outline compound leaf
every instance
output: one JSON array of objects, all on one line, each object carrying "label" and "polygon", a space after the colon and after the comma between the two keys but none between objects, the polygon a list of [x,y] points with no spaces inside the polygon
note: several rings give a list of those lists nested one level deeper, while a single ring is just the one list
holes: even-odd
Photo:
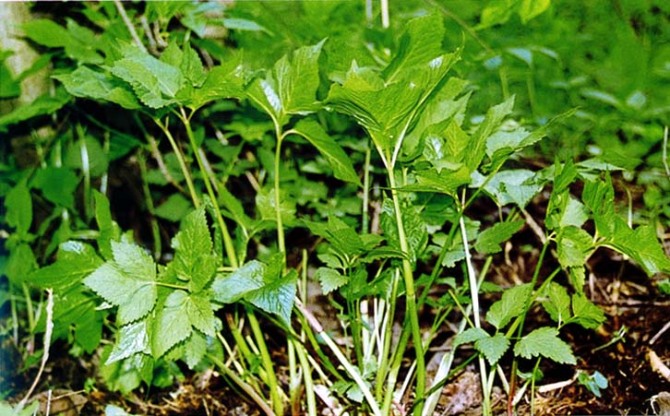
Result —
[{"label": "compound leaf", "polygon": [[543,327],[535,330],[530,333],[517,342],[514,348],[515,355],[529,359],[534,357],[541,356],[548,358],[558,363],[576,365],[576,360],[569,345],[563,341],[558,336],[558,332],[555,328]]}]

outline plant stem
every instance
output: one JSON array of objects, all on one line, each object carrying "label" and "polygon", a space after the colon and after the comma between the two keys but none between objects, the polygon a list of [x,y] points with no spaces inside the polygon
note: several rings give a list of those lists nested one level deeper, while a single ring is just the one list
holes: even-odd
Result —
[{"label": "plant stem", "polygon": [[[471,296],[473,319],[476,328],[481,328],[480,315],[480,308],[478,296],[479,285],[472,261],[464,219],[464,215],[460,215],[459,219],[459,223],[464,251]],[[486,363],[481,355],[478,357],[483,396],[483,401],[482,406],[484,415],[491,415],[490,398],[486,391],[488,385],[486,369]],[[463,204],[465,201],[465,189],[463,192]]]},{"label": "plant stem", "polygon": [[198,164],[199,169],[202,174],[206,189],[211,200],[216,216],[217,221],[222,235],[226,254],[233,268],[239,267],[239,264],[234,246],[221,212],[216,195],[215,195],[210,176],[207,174],[207,170],[200,155],[198,146],[190,124],[190,117],[186,115],[184,108],[180,107],[180,118],[185,127],[194,156]]},{"label": "plant stem", "polygon": [[169,119],[166,117],[164,126],[160,121],[161,120],[154,119],[154,121],[163,132],[167,138],[174,152],[184,177],[193,203],[197,209],[200,205],[200,200],[195,190],[190,170],[187,168],[184,157],[169,129],[168,123]]},{"label": "plant stem", "polygon": [[281,158],[281,146],[284,136],[282,133],[280,125],[275,121],[275,132],[277,141],[275,150],[274,167],[274,200],[276,216],[277,228],[278,249],[280,253],[284,254],[284,268],[286,264],[286,260],[285,258],[286,254],[285,237],[281,212],[280,176]]},{"label": "plant stem", "polygon": [[423,405],[423,397],[425,389],[426,373],[424,353],[417,308],[416,297],[414,286],[414,280],[412,266],[409,259],[410,251],[405,231],[393,167],[387,167],[387,171],[397,225],[399,243],[401,251],[404,255],[402,262],[403,277],[405,285],[406,297],[406,311],[409,318],[410,325],[416,358],[416,375],[415,398],[418,404],[414,411],[420,415]]},{"label": "plant stem", "polygon": [[232,371],[226,365],[213,355],[209,354],[206,357],[215,364],[224,375],[228,377],[250,397],[266,415],[273,416],[277,414],[273,410],[265,401],[261,396],[257,394],[251,386],[245,382]]},{"label": "plant stem", "polygon": [[362,234],[366,234],[370,232],[369,225],[369,205],[370,179],[371,157],[372,150],[370,144],[370,139],[368,139],[368,144],[365,155],[364,169],[363,186],[362,217]]},{"label": "plant stem", "polygon": [[147,171],[146,162],[144,156],[141,152],[138,152],[138,165],[140,169],[140,173],[142,180],[142,185],[146,207],[149,213],[149,219],[151,224],[152,236],[154,243],[154,259],[157,260],[160,258],[162,251],[162,247],[159,227],[155,215],[155,208],[148,183],[146,179]]},{"label": "plant stem", "polygon": [[254,312],[252,308],[248,306],[247,310],[247,314],[251,328],[259,348],[262,362],[267,374],[267,383],[271,398],[273,409],[277,415],[283,415],[283,405],[280,393],[280,387],[277,380],[272,361],[265,342],[263,333]]}]

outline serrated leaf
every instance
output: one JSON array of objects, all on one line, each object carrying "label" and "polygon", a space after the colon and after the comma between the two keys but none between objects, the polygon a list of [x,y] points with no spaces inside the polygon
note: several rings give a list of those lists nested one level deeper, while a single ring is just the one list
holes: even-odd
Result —
[{"label": "serrated leaf", "polygon": [[529,359],[534,357],[541,356],[548,358],[558,363],[576,365],[576,360],[569,345],[563,341],[558,337],[559,333],[555,328],[543,327],[533,331],[519,340],[514,347],[514,353],[518,356]]},{"label": "serrated leaf", "polygon": [[7,276],[12,283],[18,285],[24,283],[28,277],[37,267],[37,262],[32,249],[28,243],[20,243],[10,249],[10,255],[5,266],[4,274]]},{"label": "serrated leaf", "polygon": [[536,195],[542,190],[542,185],[536,182],[537,174],[533,171],[522,169],[510,169],[496,173],[489,179],[474,171],[472,176],[473,180],[472,187],[479,187],[484,186],[484,190],[490,195],[494,197],[498,204],[505,205],[513,203],[523,209],[531,200]]},{"label": "serrated leaf", "polygon": [[142,103],[151,108],[161,108],[176,102],[175,98],[177,93],[182,87],[184,83],[184,79],[179,69],[173,66],[160,61],[149,54],[134,48],[129,47],[124,50],[124,58],[116,61],[111,68],[111,72],[131,85],[137,97]]},{"label": "serrated leaf", "polygon": [[522,313],[532,293],[532,286],[529,284],[522,284],[524,285],[515,286],[504,291],[501,299],[492,305],[486,315],[486,320],[498,329],[502,329],[515,317]]},{"label": "serrated leaf", "polygon": [[239,268],[227,276],[217,276],[212,285],[215,300],[225,304],[237,302],[247,293],[263,286],[264,282],[263,276],[266,270],[266,266],[262,263],[256,260],[252,260]]},{"label": "serrated leaf", "polygon": [[566,289],[561,285],[554,282],[551,282],[544,292],[544,296],[548,299],[542,303],[542,305],[552,319],[560,325],[566,321],[571,317],[570,302],[570,297]]},{"label": "serrated leaf", "polygon": [[180,290],[175,290],[167,297],[163,306],[157,313],[153,323],[151,344],[154,358],[160,358],[169,350],[179,343],[190,337],[192,333],[192,325],[188,314],[189,304],[189,297],[187,292]]},{"label": "serrated leaf", "polygon": [[207,224],[204,206],[187,215],[183,220],[179,232],[172,242],[172,246],[175,250],[175,256],[169,267],[171,271],[175,273],[178,279],[189,282],[190,289],[194,292],[198,292],[204,288],[214,276],[219,263],[218,257],[213,252],[213,244]]},{"label": "serrated leaf", "polygon": [[141,353],[150,354],[151,351],[147,329],[148,327],[147,320],[143,320],[120,327],[117,333],[114,347],[104,365],[108,365],[120,360],[127,358],[136,353]]},{"label": "serrated leaf", "polygon": [[38,44],[49,47],[64,47],[70,39],[70,35],[66,29],[53,21],[48,19],[34,19],[23,24],[23,30],[27,37]]},{"label": "serrated leaf", "polygon": [[93,272],[102,265],[102,261],[91,246],[77,241],[69,241],[60,245],[57,261],[51,265],[42,268],[32,273],[28,278],[28,282],[38,287],[45,288],[53,288],[57,290],[64,290],[69,287],[79,284],[84,278]]},{"label": "serrated leaf", "polygon": [[495,365],[509,348],[510,342],[508,338],[502,333],[498,333],[493,336],[486,336],[475,341],[475,348],[484,355],[491,365]]},{"label": "serrated leaf", "polygon": [[141,105],[138,101],[130,88],[126,86],[123,82],[113,77],[100,72],[95,71],[85,66],[81,66],[69,74],[60,74],[52,77],[61,82],[69,94],[78,97],[111,102],[131,110],[140,109]]},{"label": "serrated leaf", "polygon": [[469,328],[462,332],[457,335],[454,341],[454,348],[461,345],[475,342],[479,340],[491,336],[487,332],[480,328]]},{"label": "serrated leaf", "polygon": [[582,294],[576,294],[572,296],[572,308],[574,316],[572,320],[576,322],[583,327],[589,329],[595,329],[605,322],[606,318],[603,310],[594,304]]},{"label": "serrated leaf", "polygon": [[307,114],[313,112],[316,108],[316,92],[320,82],[318,61],[325,40],[315,45],[299,48],[290,55],[286,55],[276,62],[271,71],[253,81],[246,90],[249,98],[277,121],[281,125],[286,124],[290,115],[297,114]]},{"label": "serrated leaf", "polygon": [[343,275],[338,271],[333,269],[324,267],[319,267],[315,273],[314,277],[320,282],[322,289],[323,293],[326,295],[348,283],[348,277]]},{"label": "serrated leaf", "polygon": [[500,125],[506,116],[512,112],[514,105],[514,97],[512,96],[504,102],[490,108],[487,112],[486,117],[477,129],[470,139],[466,148],[464,159],[465,164],[471,172],[475,171],[485,156],[486,150],[486,143],[491,135]]},{"label": "serrated leaf", "polygon": [[[427,246],[428,238],[427,226],[419,214],[418,209],[413,206],[407,206],[402,209],[402,219],[403,223],[409,250],[407,254],[410,258],[413,264],[416,260]],[[398,234],[398,224],[395,216],[393,204],[390,199],[385,199],[382,205],[381,227],[390,246],[395,250],[402,251]]]},{"label": "serrated leaf", "polygon": [[593,182],[589,181],[585,181],[582,196],[582,200],[592,213],[598,234],[605,237],[612,237],[614,232],[614,223],[611,219],[616,217],[614,206],[614,191],[612,185],[611,178],[608,174],[605,181],[599,180]]},{"label": "serrated leaf", "polygon": [[661,245],[658,240],[654,227],[647,225],[641,226],[632,231],[621,217],[615,216],[612,222],[614,226],[612,238],[605,244],[627,255],[643,268],[646,273],[650,276],[657,273],[666,272],[670,272],[670,259],[665,253]]},{"label": "serrated leaf", "polygon": [[194,369],[203,359],[207,351],[207,341],[203,335],[197,332],[193,332],[185,347],[184,360],[190,369]]},{"label": "serrated leaf", "polygon": [[112,242],[112,248],[114,260],[105,263],[84,279],[84,284],[110,303],[119,306],[117,319],[121,325],[136,321],[144,317],[153,309],[157,299],[157,291],[155,283],[156,271],[154,261],[139,246],[125,242]]},{"label": "serrated leaf", "polygon": [[320,124],[311,119],[302,119],[291,129],[310,142],[326,159],[333,170],[335,177],[344,181],[352,183],[356,185],[360,185],[360,181],[356,172],[350,159],[344,151],[323,129]]},{"label": "serrated leaf", "polygon": [[231,98],[240,98],[244,95],[241,65],[236,61],[231,59],[222,64],[214,67],[208,72],[205,80],[199,88],[195,88],[191,94],[190,99],[188,104],[190,108],[195,109],[199,108],[210,102],[217,100]]},{"label": "serrated leaf", "polygon": [[211,336],[215,336],[216,319],[210,303],[208,294],[194,293],[189,296],[186,311],[191,324],[197,329],[206,335]]},{"label": "serrated leaf", "polygon": [[568,226],[560,230],[557,241],[558,261],[565,268],[584,265],[587,259],[595,248],[593,238],[583,229],[572,226]]},{"label": "serrated leaf", "polygon": [[290,326],[290,320],[293,304],[297,289],[297,272],[292,270],[286,275],[276,279],[272,282],[258,289],[251,291],[245,295],[245,299],[257,307],[265,311],[276,315],[281,318],[285,325]]},{"label": "serrated leaf", "polygon": [[524,221],[520,220],[509,221],[498,223],[480,233],[475,244],[475,249],[482,254],[492,254],[501,251],[500,244],[510,239],[512,235],[519,231],[524,224]]}]

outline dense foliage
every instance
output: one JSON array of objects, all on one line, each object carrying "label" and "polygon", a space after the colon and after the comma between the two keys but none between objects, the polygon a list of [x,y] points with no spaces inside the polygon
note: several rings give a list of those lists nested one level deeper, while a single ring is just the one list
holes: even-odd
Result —
[{"label": "dense foliage", "polygon": [[[454,11],[437,0],[391,2],[390,17],[373,2],[86,2],[31,5],[32,17],[14,27],[38,54],[29,67],[18,73],[7,45],[0,52],[1,99],[9,105],[0,112],[2,231],[6,253],[0,254],[2,343],[16,347],[28,368],[47,364],[51,344],[67,345],[72,357],[99,357],[96,377],[88,387],[124,392],[173,385],[187,373],[214,368],[266,414],[316,414],[322,406],[383,416],[402,409],[417,415],[433,413],[441,390],[458,368],[476,360],[483,390],[483,412],[490,415],[494,385],[504,388],[509,412],[542,379],[545,362],[578,367],[577,357],[561,331],[571,324],[593,331],[607,319],[585,288],[592,255],[601,248],[623,254],[667,292],[670,261],[658,239],[667,239],[670,211],[667,129],[670,119],[670,7],[663,1],[620,1],[614,11],[600,2],[495,0],[485,7],[466,1]],[[533,266],[513,284],[491,279],[490,266],[512,252],[520,256],[534,250]],[[426,367],[438,338],[447,331],[454,345],[429,378]],[[47,90],[27,100],[27,85],[47,76]],[[579,380],[596,394],[608,385],[594,374]],[[541,325],[526,326],[530,312],[545,316]],[[5,378],[4,400],[19,394]],[[515,235],[526,231],[531,236],[519,247]],[[321,317],[315,310],[328,310],[337,317]],[[36,342],[43,355],[30,358]]]}]

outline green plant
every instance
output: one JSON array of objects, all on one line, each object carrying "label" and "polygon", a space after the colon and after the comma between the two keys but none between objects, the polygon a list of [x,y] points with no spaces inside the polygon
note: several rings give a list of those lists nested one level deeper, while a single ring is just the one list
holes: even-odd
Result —
[{"label": "green plant", "polygon": [[[595,330],[606,318],[584,291],[588,260],[601,247],[622,253],[650,275],[670,271],[670,261],[659,244],[653,223],[656,213],[634,222],[617,209],[613,177],[621,171],[610,157],[577,161],[560,154],[552,165],[527,165],[557,131],[581,114],[561,106],[546,110],[534,81],[545,68],[528,57],[538,52],[559,60],[543,48],[508,48],[506,53],[524,63],[524,88],[516,95],[514,64],[505,62],[489,85],[502,86],[502,98],[485,88],[487,76],[469,70],[478,65],[469,42],[499,24],[535,24],[551,2],[492,2],[483,10],[478,28],[461,25],[472,37],[448,47],[443,14],[454,17],[442,6],[413,19],[387,22],[401,34],[350,23],[351,13],[364,13],[349,2],[283,4],[147,3],[84,3],[64,24],[36,18],[23,26],[27,37],[50,53],[55,91],[0,117],[0,128],[13,132],[25,125],[36,128],[55,112],[58,130],[46,140],[35,140],[39,164],[23,169],[4,160],[5,223],[11,228],[5,271],[16,344],[20,319],[28,320],[28,337],[46,329],[49,320],[41,313],[44,290],[54,290],[54,338],[68,340],[77,356],[100,352],[99,375],[110,389],[127,393],[138,388],[169,386],[187,373],[213,367],[266,414],[318,414],[317,397],[338,398],[341,407],[378,415],[393,414],[395,408],[418,415],[433,414],[441,389],[459,368],[477,359],[483,394],[483,414],[492,414],[492,391],[497,383],[505,389],[509,414],[529,386],[532,393],[546,362],[577,366],[577,358],[561,333],[570,323]],[[530,231],[536,257],[533,269],[518,286],[498,287],[489,281],[491,268],[521,231]],[[426,367],[436,341],[454,315],[460,318],[451,352],[442,357],[437,375],[429,381]],[[337,329],[330,328],[310,309],[309,280],[317,280],[337,315]],[[132,192],[145,222],[120,225],[123,216],[116,196]],[[286,28],[266,16],[269,10],[305,19],[305,27]],[[598,396],[602,380],[579,379]],[[484,45],[488,65],[503,49]],[[541,216],[528,208],[544,197],[547,207]],[[528,320],[540,311],[550,322],[531,326]],[[660,186],[646,196],[649,204],[663,199]],[[19,83],[9,83],[3,97],[17,97]],[[121,173],[126,168],[137,174],[133,182]],[[281,344],[267,336],[269,332],[283,335]],[[276,350],[287,352],[281,361],[271,356]],[[474,344],[474,353],[463,352],[463,344]],[[222,39],[236,42],[238,47],[223,47]],[[407,11],[425,4],[408,2]],[[506,375],[501,364],[512,360]],[[340,31],[328,33],[329,22]]]}]

